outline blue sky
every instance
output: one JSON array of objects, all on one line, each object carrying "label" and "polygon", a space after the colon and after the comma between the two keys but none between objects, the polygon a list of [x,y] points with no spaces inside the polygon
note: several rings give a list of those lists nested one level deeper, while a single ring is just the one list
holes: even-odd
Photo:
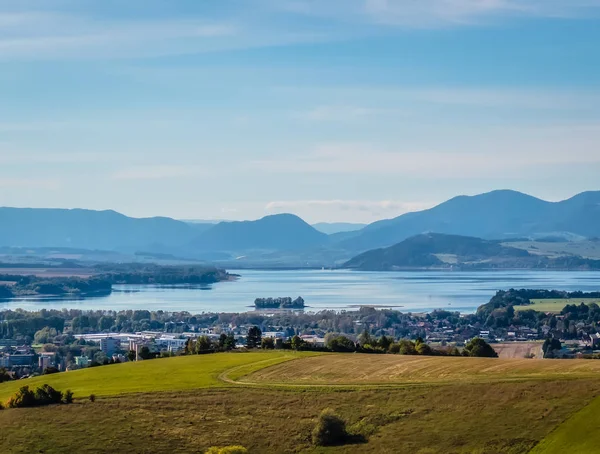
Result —
[{"label": "blue sky", "polygon": [[280,212],[293,212],[310,221],[370,221],[434,205],[458,194],[474,194],[500,188],[516,189],[549,200],[560,200],[585,190],[600,189],[600,0],[102,0],[0,0],[0,206],[112,208],[132,216],[162,215],[190,219],[253,219]]}]

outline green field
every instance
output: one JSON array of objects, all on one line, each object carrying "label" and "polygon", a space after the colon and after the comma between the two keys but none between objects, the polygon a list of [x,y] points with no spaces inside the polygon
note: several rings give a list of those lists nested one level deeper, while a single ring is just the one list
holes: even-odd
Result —
[{"label": "green field", "polygon": [[[174,453],[205,452],[208,447],[240,444],[247,447],[250,453],[486,453],[525,453],[534,448],[536,453],[573,452],[592,452],[584,442],[590,431],[598,427],[600,404],[594,397],[600,395],[600,361],[414,357],[394,355],[330,354],[316,355],[276,351],[261,353],[228,353],[172,358],[107,366],[46,376],[0,385],[0,395],[4,401],[18,386],[48,383],[61,390],[73,389],[76,399],[74,404],[25,409],[0,410],[0,452],[5,453],[99,453]],[[351,431],[366,437],[362,443],[320,449],[312,445],[310,436],[317,417],[324,408],[332,408],[345,419]],[[100,397],[94,403],[84,397],[91,393]],[[580,442],[581,451],[569,449]]]},{"label": "green field", "polygon": [[535,448],[531,452],[534,454],[558,454],[563,453],[584,454],[598,452],[600,444],[600,398],[596,398],[593,402],[582,409],[564,423],[559,426]]},{"label": "green field", "polygon": [[70,389],[74,392],[76,398],[86,397],[92,394],[99,396],[107,396],[130,393],[174,391],[212,387],[230,386],[225,382],[219,380],[219,376],[223,371],[232,370],[234,378],[236,369],[243,367],[243,373],[249,373],[260,368],[297,358],[315,354],[307,352],[278,352],[237,353],[213,355],[197,355],[119,364],[36,377],[29,379],[0,384],[0,402],[5,402],[20,387],[26,385],[33,387],[48,384],[62,391]]},{"label": "green field", "polygon": [[582,303],[588,304],[595,303],[600,305],[600,299],[586,298],[581,298],[579,299],[535,299],[531,300],[533,304],[520,306],[514,306],[515,311],[526,310],[534,310],[542,312],[547,312],[560,313],[565,306],[569,304],[579,305]]}]

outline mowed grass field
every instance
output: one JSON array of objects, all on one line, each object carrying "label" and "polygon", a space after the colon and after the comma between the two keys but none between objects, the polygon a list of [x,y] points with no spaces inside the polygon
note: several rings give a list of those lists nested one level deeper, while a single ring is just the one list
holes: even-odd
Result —
[{"label": "mowed grass field", "polygon": [[600,361],[588,360],[555,360],[509,359],[455,357],[433,357],[390,355],[348,354],[342,355],[327,354],[303,359],[298,362],[289,362],[258,370],[241,379],[242,383],[254,383],[309,386],[320,385],[330,386],[335,385],[386,385],[508,381],[529,380],[550,380],[592,378],[600,378]]},{"label": "mowed grass field", "polygon": [[[20,386],[48,383],[61,390],[73,389],[76,399],[74,404],[24,409],[7,409],[0,411],[0,452],[5,453],[113,453],[203,453],[211,446],[244,445],[252,453],[480,453],[526,453],[539,444],[539,450],[584,411],[591,417],[582,419],[593,426],[596,420],[595,397],[600,395],[600,360],[517,360],[348,354],[315,354],[274,351],[251,353],[229,353],[162,359],[87,369],[1,384],[0,391],[3,400]],[[364,443],[322,448],[311,445],[311,432],[323,408],[332,408],[344,418],[351,430],[367,437]],[[99,396],[95,403],[84,398],[91,393]],[[560,439],[554,446],[565,446],[565,442]],[[578,452],[545,450],[540,452]]]},{"label": "mowed grass field", "polygon": [[100,396],[107,396],[132,393],[173,391],[222,386],[230,386],[218,378],[221,373],[231,370],[232,377],[236,378],[236,371],[246,374],[263,367],[298,358],[314,355],[314,353],[306,352],[278,351],[274,352],[261,352],[197,355],[161,359],[149,361],[132,362],[85,369],[36,377],[30,379],[0,383],[0,402],[6,402],[21,386],[29,385],[32,389],[45,383],[61,391],[71,389],[77,398],[88,397],[91,393]]},{"label": "mowed grass field", "polygon": [[598,452],[600,448],[600,398],[596,398],[593,402],[585,407],[558,427],[538,445],[532,450],[532,454],[559,454],[563,453],[584,454]]},{"label": "mowed grass field", "polygon": [[535,299],[531,300],[533,304],[521,306],[514,306],[515,311],[532,310],[543,312],[547,312],[560,313],[565,306],[571,304],[580,305],[581,303],[588,304],[596,303],[600,305],[600,299],[586,298],[581,298],[577,299]]}]

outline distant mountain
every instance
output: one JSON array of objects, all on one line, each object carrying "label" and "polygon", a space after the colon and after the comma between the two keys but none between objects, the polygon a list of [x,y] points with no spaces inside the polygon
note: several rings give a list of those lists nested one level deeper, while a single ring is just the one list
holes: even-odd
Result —
[{"label": "distant mountain", "polygon": [[42,209],[20,208],[0,208],[0,246],[23,247],[64,247],[94,250],[117,250],[124,251],[147,250],[160,252],[184,245],[212,226],[201,224],[194,225],[164,217],[146,218],[132,218],[111,210],[105,211],[98,211],[79,209]]},{"label": "distant mountain", "polygon": [[323,233],[330,235],[340,233],[350,232],[354,232],[360,230],[368,224],[352,223],[318,223],[312,225],[315,229]]},{"label": "distant mountain", "polygon": [[542,235],[572,235],[588,237],[600,236],[600,191],[582,193],[562,202],[548,202],[519,192],[507,190],[501,190],[474,196],[458,196],[428,210],[406,214],[393,219],[376,222],[364,228],[356,235],[348,237],[340,237],[337,243],[341,248],[358,252],[392,245],[412,236],[428,232],[432,232],[495,239],[517,237],[534,237]]},{"label": "distant mountain", "polygon": [[256,250],[271,251],[275,250],[282,251],[298,251],[323,246],[329,243],[328,236],[312,227],[300,218],[291,214],[271,215],[255,221],[231,222],[222,222],[212,227],[190,242],[188,246],[193,253],[208,251],[228,251],[240,254],[246,251]]},{"label": "distant mountain", "polygon": [[511,263],[531,257],[529,253],[524,250],[504,246],[498,242],[463,236],[431,233],[414,236],[390,247],[369,251],[359,255],[346,263],[343,268],[363,270],[390,270],[406,268],[448,267],[467,263],[484,262],[497,262],[509,259]]}]

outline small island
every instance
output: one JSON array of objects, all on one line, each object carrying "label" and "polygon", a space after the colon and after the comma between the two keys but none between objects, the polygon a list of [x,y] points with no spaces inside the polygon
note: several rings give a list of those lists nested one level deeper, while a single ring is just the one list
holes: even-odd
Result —
[{"label": "small island", "polygon": [[257,309],[302,309],[305,307],[304,300],[301,296],[293,300],[289,297],[281,297],[279,298],[257,298],[254,303]]}]

